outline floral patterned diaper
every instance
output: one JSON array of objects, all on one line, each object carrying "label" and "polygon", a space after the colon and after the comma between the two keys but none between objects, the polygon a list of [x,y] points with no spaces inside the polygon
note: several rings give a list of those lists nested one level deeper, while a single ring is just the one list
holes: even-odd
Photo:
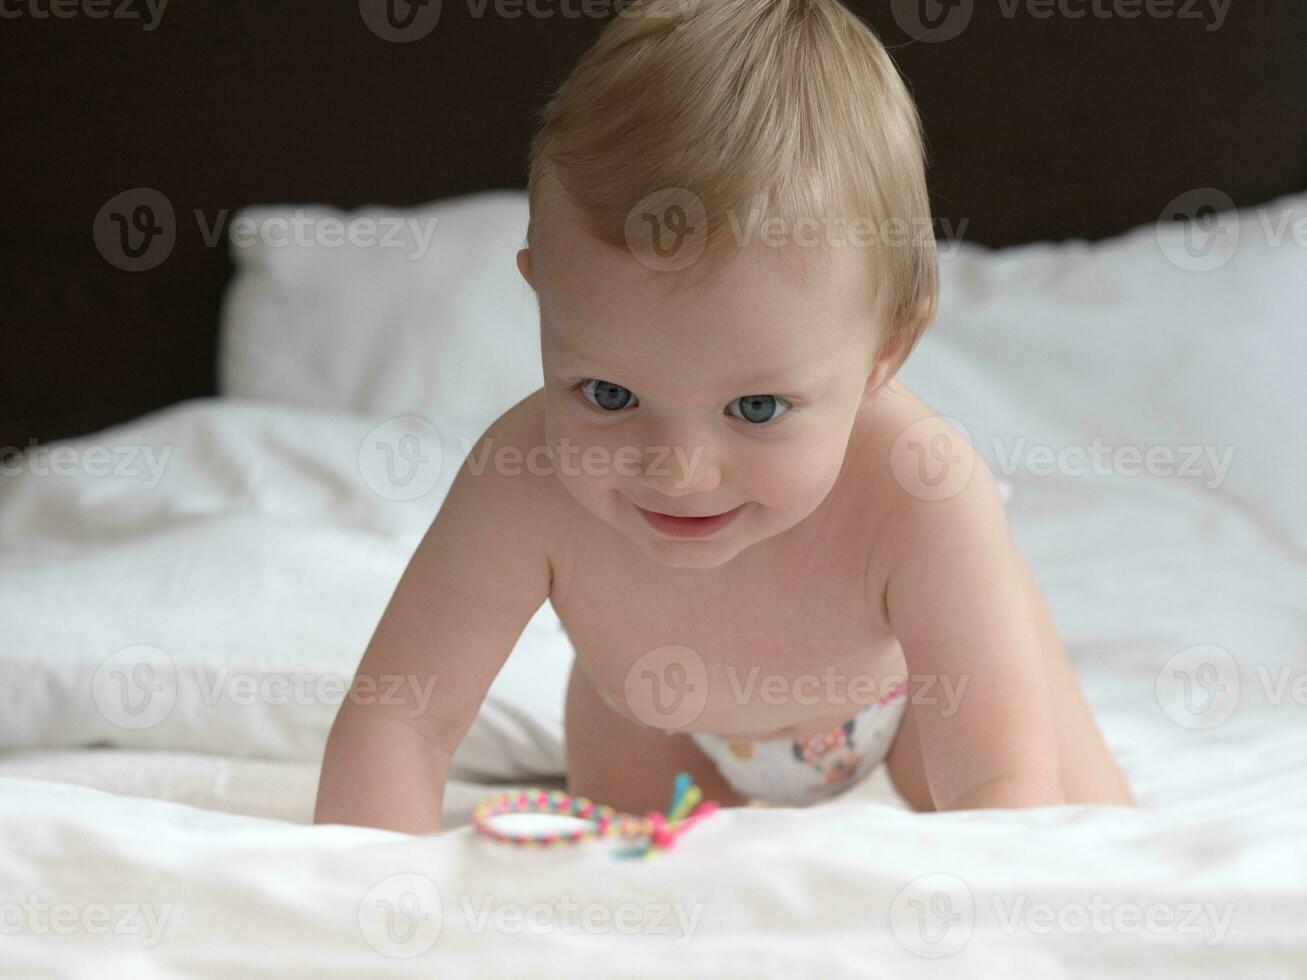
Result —
[{"label": "floral patterned diaper", "polygon": [[850,720],[830,731],[797,738],[748,741],[737,741],[707,732],[690,732],[695,742],[714,762],[725,781],[744,797],[776,805],[801,806],[838,795],[862,780],[886,757],[899,727],[908,702],[908,686],[906,680]]}]

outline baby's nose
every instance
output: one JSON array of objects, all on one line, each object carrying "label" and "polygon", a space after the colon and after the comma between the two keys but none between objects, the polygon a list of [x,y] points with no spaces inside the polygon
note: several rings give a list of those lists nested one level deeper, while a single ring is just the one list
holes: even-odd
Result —
[{"label": "baby's nose", "polygon": [[670,497],[675,497],[714,492],[721,484],[721,470],[719,458],[714,448],[706,440],[672,434],[668,439],[653,438],[640,448],[643,454],[642,476],[646,486]]}]

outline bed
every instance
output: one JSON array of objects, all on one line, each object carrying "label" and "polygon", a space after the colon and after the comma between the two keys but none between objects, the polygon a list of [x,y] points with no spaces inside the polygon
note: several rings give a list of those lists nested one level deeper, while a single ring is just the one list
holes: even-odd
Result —
[{"label": "bed", "polygon": [[[1042,587],[1102,728],[1141,802],[1138,810],[1090,807],[917,815],[906,810],[881,774],[841,798],[804,810],[754,806],[717,813],[652,862],[616,862],[607,846],[519,851],[480,839],[468,824],[477,801],[507,788],[563,785],[562,701],[572,651],[549,604],[530,621],[453,763],[442,834],[423,839],[360,827],[311,825],[319,757],[341,692],[394,585],[473,439],[500,410],[541,383],[531,298],[511,265],[527,216],[510,151],[523,133],[499,134],[427,184],[319,164],[298,184],[276,170],[294,135],[244,174],[210,175],[195,201],[260,226],[298,212],[311,221],[398,221],[406,249],[285,249],[258,242],[179,250],[154,271],[88,270],[80,305],[41,292],[42,256],[79,268],[92,215],[109,195],[92,177],[67,193],[79,244],[52,219],[26,259],[6,251],[7,301],[26,304],[3,340],[20,358],[68,344],[68,362],[4,388],[7,455],[0,511],[0,973],[25,976],[788,976],[1301,977],[1307,958],[1307,605],[1307,423],[1299,381],[1307,303],[1307,127],[1284,126],[1246,157],[1198,146],[1173,168],[1160,141],[1131,192],[1091,194],[1074,179],[1049,183],[1035,215],[1015,209],[1020,180],[977,191],[966,179],[966,139],[939,127],[936,193],[943,213],[973,218],[967,240],[941,240],[942,314],[902,373],[903,382],[960,425],[1007,487],[1011,529]],[[929,123],[947,103],[941,51],[987,78],[986,45],[1031,52],[1032,71],[1072,38],[1101,53],[1124,37],[1122,24],[991,23],[980,5],[970,34],[915,44],[886,10],[868,10],[918,87]],[[454,9],[432,46],[477,38],[492,51],[530,53],[507,95],[484,95],[477,117],[530,104],[596,24],[468,22]],[[1151,76],[1174,86],[1164,60],[1235,54],[1256,38],[1268,73],[1304,56],[1270,40],[1303,12],[1269,3],[1199,37],[1144,23],[1156,56],[1124,55],[1117,87]],[[160,25],[160,63],[177,65],[218,22],[220,47],[259,24],[251,76],[277,68],[273,39],[300,25],[250,7],[226,20],[205,4]],[[414,53],[325,15],[302,57],[314,70],[330,53],[408,79]],[[385,452],[415,446],[425,463],[415,482],[394,480]],[[53,49],[92,50],[89,24],[74,19]],[[18,207],[60,212],[54,188],[33,172],[36,192]],[[472,125],[469,106],[436,109],[446,132]],[[1034,158],[1042,140],[1025,131],[1001,152]],[[120,342],[98,349],[93,330],[130,322]],[[128,382],[161,356],[177,362],[138,387]],[[1128,140],[1122,132],[1085,152],[1105,161]],[[1210,204],[1214,225],[1171,220]],[[278,109],[246,102],[245,128]],[[367,108],[332,81],[347,113]]]}]

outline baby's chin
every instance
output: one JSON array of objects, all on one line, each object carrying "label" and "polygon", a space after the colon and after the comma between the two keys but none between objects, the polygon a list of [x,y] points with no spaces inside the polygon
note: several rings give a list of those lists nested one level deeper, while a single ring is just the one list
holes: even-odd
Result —
[{"label": "baby's chin", "polygon": [[752,542],[726,544],[720,541],[702,542],[650,541],[646,539],[634,540],[635,545],[650,559],[665,567],[674,568],[709,570],[727,565]]}]

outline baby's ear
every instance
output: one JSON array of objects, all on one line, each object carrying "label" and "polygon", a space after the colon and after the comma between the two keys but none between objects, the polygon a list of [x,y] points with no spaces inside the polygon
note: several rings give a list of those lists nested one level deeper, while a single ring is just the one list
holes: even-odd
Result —
[{"label": "baby's ear", "polygon": [[876,391],[897,373],[905,359],[908,338],[921,336],[928,327],[935,314],[935,306],[930,299],[921,299],[911,309],[900,311],[883,341],[866,388],[867,393]]},{"label": "baby's ear", "polygon": [[527,248],[523,248],[518,251],[516,255],[516,261],[518,269],[525,280],[534,291],[536,287],[533,276],[531,258],[531,251]]},{"label": "baby's ear", "polygon": [[921,298],[913,308],[902,315],[904,321],[903,326],[909,334],[921,335],[928,329],[937,311],[934,301],[929,298]]},{"label": "baby's ear", "polygon": [[896,373],[899,365],[904,333],[892,331],[882,340],[880,349],[865,388],[865,396],[875,393]]}]

